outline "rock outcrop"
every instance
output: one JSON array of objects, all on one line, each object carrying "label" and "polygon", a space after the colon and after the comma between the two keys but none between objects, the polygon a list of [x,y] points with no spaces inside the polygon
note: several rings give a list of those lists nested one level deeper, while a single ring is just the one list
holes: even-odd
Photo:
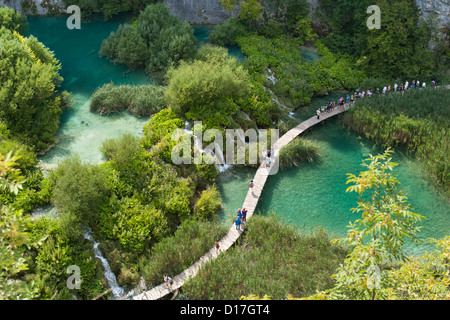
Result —
[{"label": "rock outcrop", "polygon": [[219,1],[220,0],[165,0],[164,2],[169,9],[170,13],[185,21],[196,24],[216,24],[221,23],[233,16],[237,15],[239,11],[238,7],[231,13],[224,9]]},{"label": "rock outcrop", "polygon": [[446,25],[450,28],[450,0],[415,0],[416,4],[423,14],[424,18],[430,14],[435,14],[441,19],[440,26],[442,27]]}]

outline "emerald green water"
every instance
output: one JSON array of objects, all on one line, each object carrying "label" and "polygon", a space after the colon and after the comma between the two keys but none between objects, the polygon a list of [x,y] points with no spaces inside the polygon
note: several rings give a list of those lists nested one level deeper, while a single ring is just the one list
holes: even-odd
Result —
[{"label": "emerald green water", "polygon": [[98,87],[111,81],[117,84],[145,84],[151,82],[144,71],[128,72],[125,65],[114,65],[107,60],[99,57],[98,52],[103,40],[109,36],[110,32],[115,31],[120,23],[125,23],[126,19],[115,19],[106,22],[100,19],[95,19],[89,23],[83,23],[80,30],[69,30],[66,26],[66,17],[62,16],[55,17],[28,17],[30,33],[36,37],[54,52],[62,67],[60,74],[64,79],[62,89],[71,92],[74,103],[70,109],[65,111],[61,119],[60,128],[56,136],[58,142],[54,148],[39,159],[46,164],[55,165],[61,160],[72,154],[77,154],[85,161],[96,163],[103,161],[99,148],[101,144],[105,139],[118,137],[126,133],[140,134],[143,126],[149,118],[138,118],[125,112],[110,116],[101,116],[89,110],[89,99],[93,91]]},{"label": "emerald green water", "polygon": [[[263,215],[272,210],[286,222],[306,231],[319,227],[325,228],[337,237],[345,236],[348,223],[359,218],[359,214],[353,213],[349,209],[356,207],[357,195],[353,193],[346,193],[346,173],[357,174],[365,168],[359,164],[371,154],[375,155],[384,151],[374,146],[371,142],[361,138],[349,131],[337,119],[329,120],[310,129],[304,136],[318,144],[321,156],[315,163],[301,163],[299,167],[279,171],[277,175],[270,176],[267,181],[256,212]],[[399,163],[395,170],[402,187],[408,197],[408,202],[414,207],[414,211],[423,215],[428,219],[420,223],[423,227],[418,238],[425,240],[430,237],[439,238],[449,234],[450,226],[450,210],[449,203],[425,178],[417,162],[399,151],[394,154],[394,161]],[[249,181],[253,178],[255,170],[235,167],[229,172],[220,177],[218,184],[224,201],[223,220],[228,223],[242,205],[246,195]],[[425,243],[417,247],[406,243],[406,248],[409,253],[418,254],[427,249],[432,249],[431,245]]]}]

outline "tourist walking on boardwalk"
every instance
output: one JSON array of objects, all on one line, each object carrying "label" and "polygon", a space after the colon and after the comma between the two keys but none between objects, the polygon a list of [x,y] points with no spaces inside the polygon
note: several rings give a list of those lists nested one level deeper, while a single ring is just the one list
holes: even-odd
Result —
[{"label": "tourist walking on boardwalk", "polygon": [[254,184],[252,179],[251,182],[250,181],[249,186],[252,191],[253,194],[253,190]]},{"label": "tourist walking on boardwalk", "polygon": [[164,282],[167,288],[169,286],[168,279],[168,277],[166,273],[164,275]]},{"label": "tourist walking on boardwalk", "polygon": [[241,219],[237,218],[236,218],[235,222],[236,228],[236,230],[241,230],[240,226],[242,222]]},{"label": "tourist walking on boardwalk", "polygon": [[242,211],[242,217],[243,215],[242,220],[244,222],[246,222],[247,212],[248,212],[244,207]]},{"label": "tourist walking on boardwalk", "polygon": [[320,112],[321,114],[320,109],[317,109],[316,113],[317,117],[317,119],[320,119]]},{"label": "tourist walking on boardwalk", "polygon": [[172,289],[172,286],[174,282],[172,278],[169,276],[167,277],[168,279],[169,288]]},{"label": "tourist walking on boardwalk", "polygon": [[218,255],[219,251],[220,245],[218,241],[218,239],[215,243],[216,252]]},{"label": "tourist walking on boardwalk", "polygon": [[240,209],[239,208],[237,215],[237,216],[242,222],[243,216],[243,215]]}]

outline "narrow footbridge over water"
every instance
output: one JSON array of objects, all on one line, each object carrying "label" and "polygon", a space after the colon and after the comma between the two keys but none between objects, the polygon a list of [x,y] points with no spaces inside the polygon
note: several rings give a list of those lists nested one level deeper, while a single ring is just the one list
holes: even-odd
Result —
[{"label": "narrow footbridge over water", "polygon": [[[149,290],[133,297],[134,300],[157,300],[182,287],[186,280],[196,275],[202,265],[208,261],[217,257],[222,252],[226,251],[236,242],[243,232],[242,230],[237,230],[234,224],[233,224],[224,238],[219,241],[220,247],[220,251],[218,254],[213,246],[204,256],[182,272],[173,278],[173,283],[171,287],[167,287],[164,283]],[[340,108],[336,108],[328,113],[322,113],[318,120],[316,115],[301,123],[286,133],[273,145],[274,155],[274,161],[277,161],[279,150],[283,147],[287,145],[295,138],[309,128],[327,119],[335,116],[348,110],[353,104],[349,103]],[[253,189],[249,189],[243,204],[240,208],[245,208],[248,210],[247,217],[248,222],[254,213],[265,184],[271,170],[275,167],[273,163],[271,167],[266,167],[263,163],[258,169],[253,179],[254,185]],[[450,90],[450,84],[445,88]],[[122,298],[126,299],[128,295]]]}]

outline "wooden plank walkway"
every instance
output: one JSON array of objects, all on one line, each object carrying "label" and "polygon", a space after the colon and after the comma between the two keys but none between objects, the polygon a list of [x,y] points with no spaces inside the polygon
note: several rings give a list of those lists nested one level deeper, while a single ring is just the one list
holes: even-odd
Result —
[{"label": "wooden plank walkway", "polygon": [[[134,300],[156,300],[161,298],[180,288],[184,284],[186,280],[196,275],[202,264],[217,257],[220,253],[228,250],[238,239],[241,235],[245,226],[241,225],[241,229],[237,230],[234,224],[233,224],[224,238],[219,241],[220,247],[220,252],[216,253],[215,247],[211,248],[204,256],[182,272],[173,278],[173,283],[170,288],[164,283],[147,291],[133,297]],[[279,152],[281,148],[291,142],[296,137],[309,128],[329,118],[348,110],[348,105],[344,105],[343,109],[336,109],[328,113],[321,114],[318,120],[316,115],[303,122],[283,135],[273,146],[274,156],[274,161],[277,161]],[[274,164],[270,167],[260,166],[257,171],[253,179],[254,187],[248,191],[242,207],[248,209],[247,218],[248,222],[254,213],[271,169],[275,169]],[[128,296],[122,297],[127,299]]]},{"label": "wooden plank walkway", "polygon": [[[194,277],[200,269],[201,265],[214,258],[221,252],[227,251],[237,240],[241,235],[244,230],[236,230],[234,223],[230,228],[226,236],[219,241],[220,247],[220,252],[216,254],[216,250],[213,246],[203,257],[181,273],[173,278],[174,283],[169,289],[164,283],[132,298],[135,300],[157,300],[180,288],[189,277]],[[321,114],[318,120],[316,115],[301,123],[297,126],[289,131],[276,141],[273,147],[274,153],[274,161],[277,161],[280,149],[288,144],[299,135],[313,126],[323,121],[346,111],[354,104],[349,102],[341,108],[337,108],[330,112]],[[269,175],[270,170],[274,168],[273,163],[270,169],[261,165],[257,170],[253,180],[254,184],[253,189],[249,189],[243,204],[241,208],[245,208],[248,210],[247,217],[247,222],[251,218],[256,208],[263,189]],[[444,87],[450,90],[450,85]],[[121,298],[126,299],[128,295]]]}]

